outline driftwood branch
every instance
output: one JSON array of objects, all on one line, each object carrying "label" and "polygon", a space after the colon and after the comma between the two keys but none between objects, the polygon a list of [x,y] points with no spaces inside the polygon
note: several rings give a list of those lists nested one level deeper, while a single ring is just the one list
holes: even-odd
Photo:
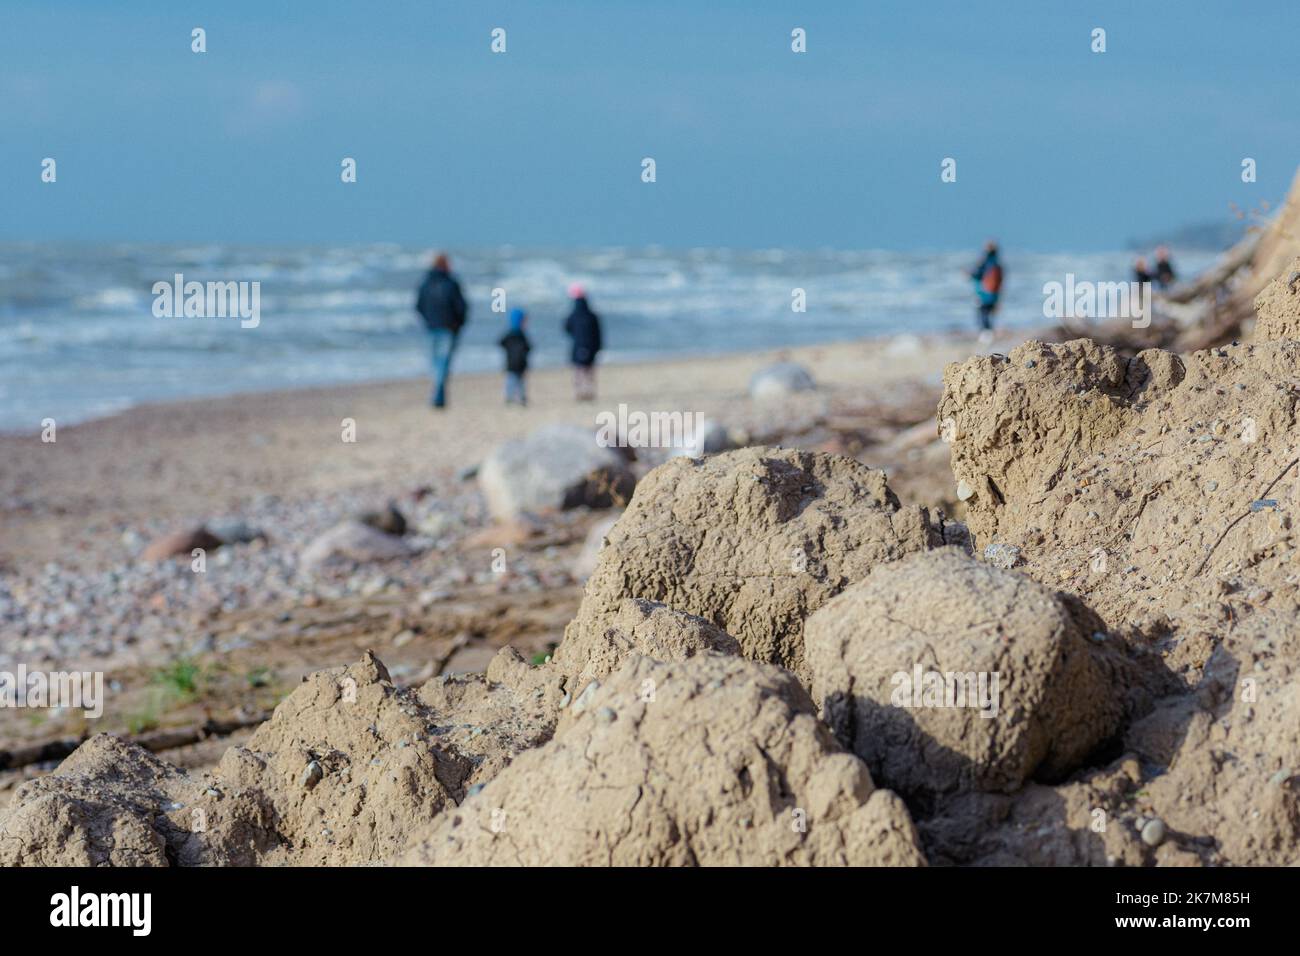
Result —
[{"label": "driftwood branch", "polygon": [[[226,736],[238,730],[264,723],[271,715],[265,712],[254,717],[222,721],[210,719],[202,723],[176,728],[166,728],[123,737],[128,741],[152,752],[159,752],[194,744],[213,737]],[[0,770],[10,770],[33,764],[64,759],[79,747],[89,735],[76,738],[56,739],[0,751]]]}]

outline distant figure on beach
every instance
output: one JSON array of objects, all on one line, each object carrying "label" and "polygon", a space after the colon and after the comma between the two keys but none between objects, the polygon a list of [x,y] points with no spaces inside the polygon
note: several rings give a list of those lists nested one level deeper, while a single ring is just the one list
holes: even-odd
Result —
[{"label": "distant figure on beach", "polygon": [[572,339],[571,361],[574,367],[574,378],[575,396],[578,401],[591,401],[596,398],[594,365],[602,344],[600,319],[589,306],[584,288],[576,282],[569,287],[568,293],[573,302],[573,307],[564,324],[564,330]]},{"label": "distant figure on beach", "polygon": [[984,259],[970,274],[974,282],[978,301],[978,320],[981,332],[980,337],[981,341],[992,340],[992,315],[997,308],[1004,275],[1004,271],[999,259],[998,248],[995,241],[986,242]]},{"label": "distant figure on beach", "polygon": [[452,357],[457,343],[459,333],[467,320],[467,306],[458,281],[451,275],[448,256],[438,252],[419,289],[416,306],[416,310],[422,317],[430,337],[431,361],[434,384],[431,405],[436,408],[446,407],[446,393]]},{"label": "distant figure on beach", "polygon": [[515,308],[509,312],[509,331],[500,339],[499,344],[504,351],[506,380],[505,393],[506,405],[515,403],[526,407],[525,375],[527,370],[528,355],[531,346],[523,331],[526,320],[526,313],[521,309]]},{"label": "distant figure on beach", "polygon": [[1169,248],[1162,245],[1155,250],[1155,280],[1162,289],[1167,288],[1175,282],[1176,275],[1171,262]]},{"label": "distant figure on beach", "polygon": [[1139,257],[1134,261],[1133,276],[1134,281],[1141,283],[1146,283],[1152,281],[1153,277],[1148,267],[1145,257]]}]

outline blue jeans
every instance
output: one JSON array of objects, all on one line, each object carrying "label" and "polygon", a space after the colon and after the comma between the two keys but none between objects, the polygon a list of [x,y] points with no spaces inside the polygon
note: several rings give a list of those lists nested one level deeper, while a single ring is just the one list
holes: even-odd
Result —
[{"label": "blue jeans", "polygon": [[524,373],[507,372],[505,384],[505,399],[508,404],[515,401],[522,405],[526,404]]},{"label": "blue jeans", "polygon": [[446,403],[446,387],[449,376],[451,360],[457,341],[457,333],[444,329],[430,329],[429,332],[431,348],[431,366],[435,384],[431,404],[436,407],[443,407]]}]

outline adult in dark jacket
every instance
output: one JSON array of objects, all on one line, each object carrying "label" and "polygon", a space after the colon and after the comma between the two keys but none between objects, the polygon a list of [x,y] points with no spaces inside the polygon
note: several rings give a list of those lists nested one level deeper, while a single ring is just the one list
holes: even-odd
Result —
[{"label": "adult in dark jacket", "polygon": [[458,340],[458,336],[467,319],[467,306],[458,281],[451,275],[448,257],[440,252],[435,258],[419,289],[416,308],[423,320],[430,337],[431,363],[435,383],[431,404],[439,409],[446,406],[446,391],[452,357]]},{"label": "adult in dark jacket", "polygon": [[589,306],[584,288],[578,282],[569,287],[569,295],[573,302],[573,307],[564,324],[564,330],[572,339],[571,359],[574,369],[575,398],[580,401],[590,401],[595,399],[595,382],[594,365],[602,344],[601,329],[599,317]]},{"label": "adult in dark jacket", "polygon": [[1165,246],[1159,246],[1155,252],[1155,280],[1162,289],[1166,289],[1176,281],[1176,274],[1172,264],[1169,249]]}]

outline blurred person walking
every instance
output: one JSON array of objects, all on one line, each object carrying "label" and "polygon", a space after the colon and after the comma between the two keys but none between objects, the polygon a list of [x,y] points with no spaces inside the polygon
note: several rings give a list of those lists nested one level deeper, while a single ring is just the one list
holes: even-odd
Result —
[{"label": "blurred person walking", "polygon": [[523,309],[514,308],[509,314],[509,330],[498,342],[504,352],[506,380],[505,393],[506,404],[518,404],[526,407],[525,377],[527,370],[528,356],[531,346],[523,330],[526,320],[526,314]]},{"label": "blurred person walking", "polygon": [[460,331],[466,323],[468,308],[459,283],[451,274],[449,260],[446,254],[438,252],[418,291],[416,309],[422,318],[430,338],[431,365],[434,384],[431,405],[436,408],[446,407],[447,388],[452,358]]},{"label": "blurred person walking", "polygon": [[585,289],[577,282],[570,286],[568,293],[573,302],[572,309],[564,324],[564,330],[572,340],[571,360],[574,370],[574,380],[575,396],[578,401],[593,401],[596,396],[596,388],[594,367],[597,355],[602,347],[602,335],[599,317],[589,306]]},{"label": "blurred person walking", "polygon": [[1166,289],[1176,281],[1176,274],[1172,266],[1169,248],[1163,245],[1156,248],[1155,253],[1155,268],[1154,279],[1161,289]]},{"label": "blurred person walking", "polygon": [[974,282],[978,301],[978,318],[981,342],[992,341],[992,315],[996,310],[1004,277],[1004,271],[1000,262],[998,246],[995,241],[990,240],[985,247],[985,256],[978,266],[969,274]]}]

